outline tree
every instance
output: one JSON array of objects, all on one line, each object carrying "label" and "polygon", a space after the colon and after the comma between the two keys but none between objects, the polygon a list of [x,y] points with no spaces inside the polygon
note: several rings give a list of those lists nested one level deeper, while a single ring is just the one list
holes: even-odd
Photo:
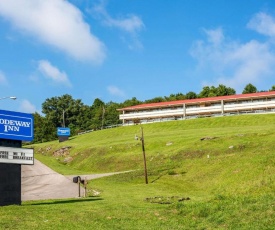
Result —
[{"label": "tree", "polygon": [[199,98],[203,98],[208,97],[208,96],[210,92],[210,87],[208,86],[204,86],[201,92],[200,92],[198,96]]},{"label": "tree", "polygon": [[92,110],[91,106],[85,105],[83,105],[80,109],[80,116],[77,116],[77,121],[75,122],[79,125],[78,126],[76,130],[77,133],[80,132],[91,129],[92,121]]},{"label": "tree", "polygon": [[104,121],[104,125],[108,126],[113,125],[121,124],[121,122],[123,121],[119,120],[119,111],[116,110],[120,107],[118,103],[115,103],[111,101],[111,102],[105,104],[106,106],[105,117]]},{"label": "tree", "polygon": [[201,98],[212,97],[216,96],[216,88],[214,86],[208,87],[210,86],[205,86],[205,88],[204,86],[202,90],[199,94],[198,97]]},{"label": "tree", "polygon": [[246,85],[242,93],[243,94],[256,93],[257,92],[257,88],[253,85],[250,83]]},{"label": "tree", "polygon": [[128,107],[136,105],[142,104],[142,102],[138,100],[137,99],[136,97],[132,97],[132,99],[127,100],[122,103],[121,106],[122,107]]},{"label": "tree", "polygon": [[49,120],[47,120],[47,119],[36,112],[36,113],[33,114],[34,118],[34,140],[31,142],[36,143],[40,143],[53,140],[56,139],[57,135],[56,132],[56,128],[54,124]]},{"label": "tree", "polygon": [[177,93],[176,96],[176,100],[182,100],[186,99],[186,96],[185,95],[181,93]]},{"label": "tree", "polygon": [[145,100],[145,103],[154,103],[163,102],[166,100],[162,97],[155,97],[155,98],[147,100]]},{"label": "tree", "polygon": [[80,99],[76,99],[78,100],[72,100],[70,105],[69,105],[67,109],[64,110],[65,114],[64,113],[67,126],[71,129],[71,133],[74,134],[75,134],[82,130],[86,130],[89,129],[90,122],[91,118],[90,110],[91,112],[91,110],[89,106],[84,105]]},{"label": "tree", "polygon": [[97,129],[101,129],[104,125],[105,107],[105,103],[101,100],[98,98],[96,98],[93,103],[93,104],[91,108],[92,117],[92,121],[91,128],[96,130]]},{"label": "tree", "polygon": [[202,91],[198,94],[199,98],[212,97],[221,96],[232,95],[236,94],[236,91],[232,88],[226,86],[220,83],[218,87],[212,86],[211,87],[207,86],[203,87]]},{"label": "tree", "polygon": [[224,86],[226,85],[220,84],[219,85],[216,89],[216,96],[221,96],[232,95],[236,94],[236,91],[232,88]]},{"label": "tree", "polygon": [[43,142],[44,133],[43,130],[44,122],[45,118],[40,115],[40,114],[36,112],[33,114],[34,120],[34,138],[33,142],[35,143],[39,142]]},{"label": "tree", "polygon": [[169,94],[171,95],[167,97],[166,95],[164,98],[164,100],[167,101],[171,101],[182,100],[186,99],[185,95],[181,93],[176,93],[178,94]]},{"label": "tree", "polygon": [[275,91],[275,85],[273,85],[269,91]]},{"label": "tree", "polygon": [[85,109],[87,109],[81,101],[82,100],[74,100],[71,95],[66,94],[59,97],[54,97],[46,99],[46,100],[42,105],[42,111],[45,115],[46,121],[52,124],[55,128],[60,127],[64,125],[71,128],[71,133],[73,136],[76,132],[78,128],[82,126],[82,123],[86,123],[87,122],[83,119],[87,117],[82,115],[85,113]]},{"label": "tree", "polygon": [[186,94],[186,99],[193,99],[197,98],[197,94],[195,92],[191,91]]}]

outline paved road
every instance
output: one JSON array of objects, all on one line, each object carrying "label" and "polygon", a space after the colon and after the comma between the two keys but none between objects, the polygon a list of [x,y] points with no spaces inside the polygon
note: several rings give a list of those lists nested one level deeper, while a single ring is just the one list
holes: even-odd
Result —
[{"label": "paved road", "polygon": [[[22,165],[21,169],[22,173],[21,175],[22,179],[21,190],[21,197],[22,201],[35,200],[56,199],[75,198],[79,197],[79,188],[77,183],[73,183],[72,177],[76,176],[81,176],[81,178],[89,180],[106,176],[110,176],[116,174],[122,173],[124,172],[106,173],[102,174],[82,175],[78,175],[64,176],[59,174],[37,160],[35,160],[33,165]],[[84,194],[84,190],[81,186],[81,190],[80,193],[82,197]]]}]

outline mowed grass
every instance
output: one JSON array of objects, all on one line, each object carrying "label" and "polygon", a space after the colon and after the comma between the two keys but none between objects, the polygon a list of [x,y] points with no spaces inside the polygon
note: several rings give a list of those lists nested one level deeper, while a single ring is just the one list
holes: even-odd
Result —
[{"label": "mowed grass", "polygon": [[[98,131],[79,136],[71,137],[69,141],[61,143],[57,141],[34,145],[36,158],[62,174],[73,175],[134,170],[130,172],[90,181],[88,185],[89,197],[78,199],[35,201],[23,202],[21,206],[8,206],[0,208],[0,228],[7,229],[155,229],[275,229],[275,158],[275,114],[266,115],[247,115],[226,117],[206,118],[143,125],[149,184],[145,184],[141,141],[134,139],[135,135],[140,136],[140,125]],[[58,155],[55,151],[66,147],[70,150]]]}]

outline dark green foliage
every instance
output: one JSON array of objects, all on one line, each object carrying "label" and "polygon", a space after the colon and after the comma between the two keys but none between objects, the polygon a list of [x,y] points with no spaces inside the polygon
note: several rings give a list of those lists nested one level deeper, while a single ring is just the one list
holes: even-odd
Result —
[{"label": "dark green foliage", "polygon": [[255,93],[257,92],[257,88],[253,85],[250,83],[246,85],[242,93],[242,94]]},{"label": "dark green foliage", "polygon": [[164,97],[165,99],[165,101],[169,101],[182,100],[186,99],[186,96],[185,95],[181,93],[176,93],[178,94],[170,94],[170,96],[168,97]]},{"label": "dark green foliage", "polygon": [[[91,106],[84,105],[80,99],[74,99],[69,95],[67,94],[62,96],[49,98],[42,104],[42,111],[45,116],[41,116],[40,114],[36,113],[34,114],[35,130],[34,129],[35,137],[33,143],[45,142],[46,141],[55,140],[57,137],[56,131],[58,127],[69,127],[71,131],[71,135],[75,135],[81,132],[89,130],[97,130],[106,127],[119,124],[121,123],[119,119],[119,111],[116,110],[124,106],[124,104],[120,104],[111,102],[105,104],[103,101],[98,98],[96,98]],[[140,103],[134,97],[132,102],[125,102],[135,104]]]},{"label": "dark green foliage", "polygon": [[227,87],[224,85],[220,84],[216,89],[216,96],[221,96],[232,95],[236,94],[236,92],[233,88],[229,87]]},{"label": "dark green foliage", "polygon": [[105,103],[98,98],[96,98],[93,103],[93,104],[91,108],[92,119],[92,123],[90,127],[90,128],[95,130],[100,129],[102,129],[104,124],[103,125],[104,120],[105,110]]},{"label": "dark green foliage", "polygon": [[162,97],[155,97],[155,98],[147,100],[145,100],[145,103],[152,103],[163,102],[166,100]]},{"label": "dark green foliage", "polygon": [[37,113],[35,113],[34,116],[34,138],[33,142],[36,143],[46,142],[52,140],[56,138],[56,128],[52,122],[44,117],[41,116]]},{"label": "dark green foliage", "polygon": [[233,88],[227,87],[224,85],[220,84],[218,87],[210,86],[212,87],[207,86],[203,87],[202,91],[199,93],[198,97],[201,98],[211,97],[220,96],[232,95],[236,94],[236,92]]},{"label": "dark green foliage", "polygon": [[138,100],[136,97],[132,97],[134,98],[127,100],[121,104],[121,109],[122,107],[126,107],[142,104],[143,102]]},{"label": "dark green foliage", "polygon": [[71,127],[71,134],[74,135],[79,129],[84,128],[84,129],[87,127],[83,127],[83,118],[87,118],[84,123],[84,124],[88,125],[86,120],[90,118],[89,117],[89,107],[85,106],[80,99],[75,100],[68,94],[58,97],[54,97],[47,99],[42,105],[42,111],[45,115],[45,120],[54,127]]},{"label": "dark green foliage", "polygon": [[197,94],[194,92],[191,91],[186,94],[186,99],[193,99],[197,98]]},{"label": "dark green foliage", "polygon": [[104,120],[104,126],[108,126],[120,124],[122,122],[119,119],[119,112],[116,110],[120,107],[118,103],[110,102],[105,104],[107,105],[106,106]]}]

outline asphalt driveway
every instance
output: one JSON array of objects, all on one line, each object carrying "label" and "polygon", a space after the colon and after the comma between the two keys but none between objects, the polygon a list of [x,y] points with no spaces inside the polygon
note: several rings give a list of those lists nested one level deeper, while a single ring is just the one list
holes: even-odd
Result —
[{"label": "asphalt driveway", "polygon": [[[59,174],[37,160],[35,160],[33,165],[22,165],[21,170],[21,201],[34,200],[56,199],[75,198],[79,197],[79,188],[77,183],[73,183],[72,178],[68,178],[60,174]],[[84,190],[81,186],[81,190],[80,192],[82,197],[84,194]]]}]

